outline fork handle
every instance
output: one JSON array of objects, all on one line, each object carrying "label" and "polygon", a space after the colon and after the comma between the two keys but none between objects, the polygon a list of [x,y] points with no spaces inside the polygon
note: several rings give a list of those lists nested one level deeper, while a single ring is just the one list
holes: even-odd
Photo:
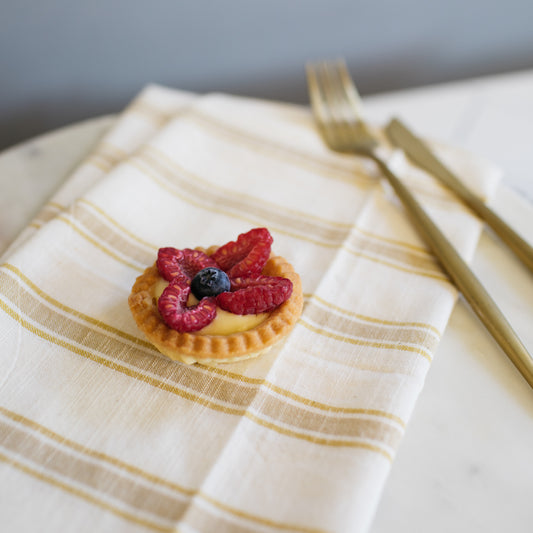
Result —
[{"label": "fork handle", "polygon": [[528,352],[496,304],[475,275],[448,240],[427,214],[423,208],[410,191],[397,176],[386,158],[377,151],[373,151],[369,154],[378,165],[403,204],[414,225],[424,240],[428,244],[448,275],[458,288],[482,322],[512,362],[533,389],[533,360]]}]

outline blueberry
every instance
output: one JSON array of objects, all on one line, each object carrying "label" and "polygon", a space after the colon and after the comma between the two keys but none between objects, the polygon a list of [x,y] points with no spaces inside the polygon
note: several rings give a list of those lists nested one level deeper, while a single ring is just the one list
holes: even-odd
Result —
[{"label": "blueberry", "polygon": [[208,267],[199,271],[194,277],[191,283],[191,290],[195,297],[200,300],[204,297],[211,297],[216,296],[221,293],[230,291],[231,286],[229,278],[225,272],[215,267]]}]

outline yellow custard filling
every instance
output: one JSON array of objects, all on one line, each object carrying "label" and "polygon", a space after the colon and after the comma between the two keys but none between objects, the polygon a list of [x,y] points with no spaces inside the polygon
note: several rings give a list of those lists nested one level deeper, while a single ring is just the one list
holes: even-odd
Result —
[{"label": "yellow custard filling", "polygon": [[[209,324],[200,330],[193,333],[203,335],[228,335],[245,331],[252,329],[262,323],[268,317],[269,313],[254,314],[248,315],[239,315],[229,312],[217,307],[217,311],[215,319]],[[153,291],[153,296],[158,300],[169,282],[161,278],[154,284]],[[189,306],[197,305],[198,301],[191,292],[187,304]]]}]

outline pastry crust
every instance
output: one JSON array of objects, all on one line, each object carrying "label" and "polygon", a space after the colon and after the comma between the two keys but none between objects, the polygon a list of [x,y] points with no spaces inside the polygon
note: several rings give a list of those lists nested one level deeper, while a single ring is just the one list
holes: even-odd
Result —
[{"label": "pastry crust", "polygon": [[[138,327],[158,350],[169,358],[191,364],[196,362],[205,364],[233,362],[258,356],[266,351],[283,338],[290,332],[301,315],[303,304],[301,281],[291,264],[280,256],[271,256],[263,269],[262,274],[269,276],[279,276],[291,279],[294,288],[289,299],[271,312],[267,318],[257,326],[249,330],[228,335],[203,335],[192,333],[181,333],[168,327],[158,311],[154,288],[157,282],[162,279],[155,263],[137,278],[128,300],[129,306]],[[216,250],[216,245],[206,250],[198,248],[210,255]]]}]

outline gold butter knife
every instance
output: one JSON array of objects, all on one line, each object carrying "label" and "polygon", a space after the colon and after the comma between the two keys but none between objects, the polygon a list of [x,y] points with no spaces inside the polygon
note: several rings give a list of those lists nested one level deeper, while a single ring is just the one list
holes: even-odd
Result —
[{"label": "gold butter knife", "polygon": [[437,178],[453,191],[479,216],[485,221],[500,238],[533,273],[533,247],[519,235],[462,182],[460,178],[441,161],[427,143],[418,137],[405,125],[399,119],[395,118],[390,121],[385,130],[387,136],[392,143],[402,149],[416,165],[424,169]]}]

